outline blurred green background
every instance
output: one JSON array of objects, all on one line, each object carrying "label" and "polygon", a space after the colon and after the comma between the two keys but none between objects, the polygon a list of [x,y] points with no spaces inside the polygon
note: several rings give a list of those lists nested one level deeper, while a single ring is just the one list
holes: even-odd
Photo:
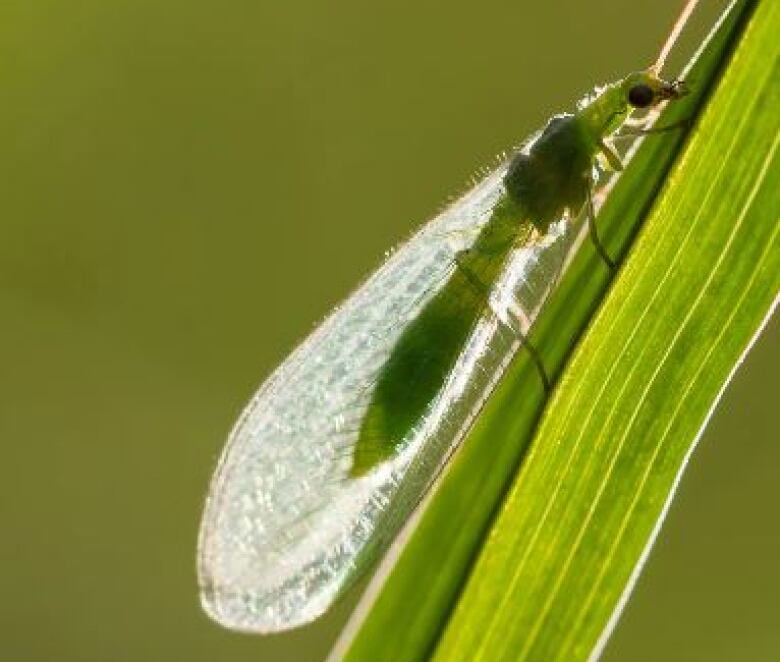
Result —
[{"label": "blurred green background", "polygon": [[[254,388],[311,328],[379,262],[383,253],[460,190],[471,172],[539,126],[551,113],[569,108],[588,88],[651,62],[679,9],[680,0],[634,3],[604,0],[365,3],[356,1],[282,3],[191,0],[7,0],[0,5],[1,156],[0,289],[1,323],[0,429],[3,441],[0,558],[0,659],[16,661],[321,660],[349,613],[349,599],[320,623],[290,634],[264,639],[227,632],[210,623],[199,609],[194,571],[195,540],[203,497],[226,432]],[[697,451],[658,544],[606,655],[607,660],[767,660],[780,658],[777,492],[778,436],[772,424],[780,367],[780,323],[768,329],[727,393]],[[723,3],[710,1],[682,47],[688,53]]]}]

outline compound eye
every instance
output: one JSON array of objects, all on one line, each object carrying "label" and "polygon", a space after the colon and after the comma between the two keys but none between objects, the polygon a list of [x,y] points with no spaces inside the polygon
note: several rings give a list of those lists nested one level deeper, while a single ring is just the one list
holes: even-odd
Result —
[{"label": "compound eye", "polygon": [[628,93],[628,100],[631,105],[637,108],[644,108],[650,105],[653,101],[655,96],[653,90],[648,85],[642,84],[638,84],[632,87],[631,87]]}]

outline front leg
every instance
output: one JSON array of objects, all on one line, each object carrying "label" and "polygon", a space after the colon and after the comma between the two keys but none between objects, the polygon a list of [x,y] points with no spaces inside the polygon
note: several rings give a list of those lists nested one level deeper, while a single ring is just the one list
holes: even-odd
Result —
[{"label": "front leg", "polygon": [[688,128],[691,124],[691,119],[687,118],[667,125],[646,127],[646,125],[625,125],[612,137],[619,138],[663,133],[680,129]]},{"label": "front leg", "polygon": [[624,167],[620,157],[612,145],[608,143],[602,138],[599,142],[599,147],[601,152],[612,170],[618,172],[622,171]]}]

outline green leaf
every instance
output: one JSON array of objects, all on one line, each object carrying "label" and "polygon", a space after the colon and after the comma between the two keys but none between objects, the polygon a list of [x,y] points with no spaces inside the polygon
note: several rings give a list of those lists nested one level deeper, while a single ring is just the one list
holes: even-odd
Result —
[{"label": "green leaf", "polygon": [[777,3],[767,2],[753,19],[733,62],[691,138],[620,277],[574,357],[537,433],[533,448],[484,549],[436,655],[437,660],[517,660],[588,659],[626,594],[656,533],[688,457],[715,402],[775,300],[780,286],[780,172],[777,149],[780,138],[780,95],[777,38],[780,16]]},{"label": "green leaf", "polygon": [[[719,393],[770,307],[780,286],[780,252],[777,239],[780,175],[774,158],[778,126],[777,3],[760,3],[736,1],[687,74],[694,93],[662,114],[659,125],[695,117],[695,126],[687,135],[672,133],[645,139],[599,212],[599,227],[610,254],[632,252],[605,302],[611,276],[588,244],[580,250],[535,328],[533,338],[554,374],[569,362],[548,405],[528,357],[521,351],[480,416],[394,558],[387,560],[341,648],[348,660],[415,660],[428,658],[435,649],[437,659],[578,659],[588,657],[625,594],[663,515],[681,470]],[[600,305],[599,313],[571,358],[579,337]],[[511,491],[495,523],[496,511],[514,478]]]}]

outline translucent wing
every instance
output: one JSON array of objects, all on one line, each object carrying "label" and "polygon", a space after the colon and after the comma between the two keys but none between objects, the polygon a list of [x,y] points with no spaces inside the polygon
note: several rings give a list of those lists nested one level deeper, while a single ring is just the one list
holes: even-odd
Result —
[{"label": "translucent wing", "polygon": [[409,433],[398,455],[360,478],[349,477],[351,455],[376,375],[405,327],[446,280],[456,253],[488,218],[503,192],[501,167],[420,230],[316,329],[262,385],[231,432],[214,478],[204,514],[199,541],[199,578],[204,609],[226,627],[259,632],[279,631],[306,623],[324,612],[365,565],[385,549],[426,490],[443,460],[459,441],[475,413],[519,345],[500,320],[509,302],[519,303],[530,325],[572,240],[563,222],[538,243],[517,249],[490,299],[496,314],[486,314],[476,326],[449,379],[422,421]]}]

